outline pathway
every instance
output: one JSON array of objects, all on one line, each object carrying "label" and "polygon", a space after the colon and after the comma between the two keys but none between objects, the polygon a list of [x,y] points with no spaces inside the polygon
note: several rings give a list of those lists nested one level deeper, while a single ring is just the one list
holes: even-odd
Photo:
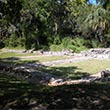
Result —
[{"label": "pathway", "polygon": [[41,62],[42,65],[48,66],[52,66],[60,64],[69,63],[78,62],[91,59],[91,57],[80,57],[74,56],[74,57],[67,59],[54,61],[48,62]]}]

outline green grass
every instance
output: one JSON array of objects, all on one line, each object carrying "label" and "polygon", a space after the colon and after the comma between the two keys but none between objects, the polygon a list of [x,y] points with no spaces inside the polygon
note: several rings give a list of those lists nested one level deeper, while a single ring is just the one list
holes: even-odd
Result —
[{"label": "green grass", "polygon": [[[83,61],[74,63],[60,64],[55,66],[49,67],[41,68],[41,71],[44,71],[49,73],[52,74],[59,76],[61,76],[65,78],[80,78],[84,76],[87,76],[91,74],[95,74],[98,73],[103,70],[110,67],[110,60],[85,60],[87,61]],[[0,56],[1,61],[5,61],[6,64],[6,62],[11,63],[18,64],[35,63],[41,62],[54,61],[64,59],[70,58],[71,57],[63,56],[48,56],[38,55],[30,53],[30,54],[15,53],[9,52],[5,52],[7,53],[1,53]],[[28,58],[31,56],[33,56],[32,58]]]},{"label": "green grass", "polygon": [[110,83],[102,83],[86,84],[82,84],[66,86],[52,87],[31,84],[25,81],[22,81],[10,76],[8,76],[2,73],[0,73],[0,109],[15,109],[13,110],[20,109],[32,109],[34,110],[36,108],[41,109],[38,107],[43,107],[49,109],[76,109],[92,109],[101,110],[110,109]]},{"label": "green grass", "polygon": [[[67,56],[47,56],[39,55],[31,53],[27,54],[28,53],[21,53],[7,52],[2,52],[4,53],[0,53],[0,57],[1,59],[12,58],[17,58],[22,61],[32,61],[30,60],[35,61],[44,62],[51,61],[60,60],[70,58]],[[31,57],[30,58],[30,56],[31,56]]]},{"label": "green grass", "polygon": [[38,60],[40,62],[45,62],[52,61],[61,60],[69,58],[70,57],[64,56],[37,56],[33,58],[20,58],[23,60]]},{"label": "green grass", "polygon": [[0,54],[0,58],[3,58],[14,57],[18,55],[17,53],[9,52],[1,52]]},{"label": "green grass", "polygon": [[18,50],[25,50],[25,48],[23,47],[20,46],[16,47],[5,47],[5,49],[9,49]]},{"label": "green grass", "polygon": [[21,53],[9,52],[0,52],[0,58],[7,58],[12,57],[16,57],[29,56],[38,56],[36,54],[28,53],[30,54],[26,53]]},{"label": "green grass", "polygon": [[45,71],[52,74],[66,78],[76,78],[74,79],[79,78],[86,76],[89,76],[90,74],[94,74],[98,73],[107,68],[110,68],[110,60],[88,60],[84,61],[73,63],[62,64],[51,67],[44,68],[44,72]]},{"label": "green grass", "polygon": [[[35,85],[27,82],[23,80],[20,80],[11,76],[6,75],[2,73],[0,73],[0,109],[35,109],[36,106],[39,110],[41,106],[48,109],[76,109],[100,109],[98,110],[105,109],[110,109],[110,83],[102,83],[82,84],[66,86],[52,87],[51,87],[40,85]],[[85,61],[73,63],[62,64],[50,67],[39,68],[42,70],[40,71],[45,71],[51,74],[53,74],[64,77],[65,78],[81,78],[81,77],[100,72],[102,70],[110,67],[110,60],[89,60]],[[38,56],[40,57],[35,57],[37,58],[41,61],[49,60],[48,61],[52,59],[56,60],[56,57],[52,58],[48,57],[41,56],[43,57]],[[5,53],[9,55],[2,54],[4,58],[15,57],[17,53]],[[23,61],[19,60],[16,62],[22,62],[22,64],[27,63],[31,63],[33,62],[32,58],[31,60],[25,60]],[[58,59],[58,57],[60,58],[62,56],[57,56]],[[11,64],[14,61],[10,61]],[[37,62],[36,60],[33,61]]]},{"label": "green grass", "polygon": [[70,63],[66,64],[58,65],[55,67],[67,67],[74,66],[78,68],[76,71],[83,72],[87,72],[91,74],[97,73],[101,71],[102,70],[107,69],[105,68],[110,68],[110,60],[101,60],[91,59],[93,60],[88,60],[74,63]]}]

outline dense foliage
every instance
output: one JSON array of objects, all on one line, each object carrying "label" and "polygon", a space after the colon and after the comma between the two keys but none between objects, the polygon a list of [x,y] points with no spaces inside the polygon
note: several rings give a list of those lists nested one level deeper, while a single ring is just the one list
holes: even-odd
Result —
[{"label": "dense foliage", "polygon": [[8,46],[9,47],[24,47],[27,49],[32,49],[30,48],[39,49],[45,49],[60,50],[64,48],[67,48],[72,49],[76,51],[79,51],[86,48],[99,47],[109,47],[110,41],[110,0],[96,0],[98,4],[92,5],[89,1],[85,0],[0,0],[0,47]]}]

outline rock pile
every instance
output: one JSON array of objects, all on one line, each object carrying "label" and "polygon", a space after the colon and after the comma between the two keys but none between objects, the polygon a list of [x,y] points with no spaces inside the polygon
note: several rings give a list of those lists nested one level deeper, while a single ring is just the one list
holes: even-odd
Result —
[{"label": "rock pile", "polygon": [[110,59],[110,48],[97,48],[95,49],[91,49],[87,51],[83,51],[81,52],[82,56],[88,56],[94,58],[99,58]]},{"label": "rock pile", "polygon": [[59,56],[64,55],[73,56],[74,55],[72,50],[68,50],[64,49],[61,51],[54,52],[52,51],[43,51],[43,53],[41,54],[46,55]]},{"label": "rock pile", "polygon": [[62,51],[55,51],[57,52],[51,51],[46,51],[40,50],[36,50],[30,49],[32,50],[25,50],[21,52],[24,53],[32,53],[40,55],[45,55],[49,56],[47,55],[52,56],[63,56],[61,55],[73,56],[74,55],[73,50],[68,49],[70,50],[63,49]]},{"label": "rock pile", "polygon": [[73,56],[74,54],[73,55],[73,50],[69,49],[64,49],[61,51],[53,52],[55,51],[51,51],[37,50],[32,49],[28,50],[16,50],[6,49],[2,49],[3,52],[8,52],[21,53],[25,53],[23,54],[28,53],[32,53],[40,55],[46,55],[59,56],[64,55]]},{"label": "rock pile", "polygon": [[106,70],[101,71],[101,81],[110,81],[110,69],[106,69]]}]

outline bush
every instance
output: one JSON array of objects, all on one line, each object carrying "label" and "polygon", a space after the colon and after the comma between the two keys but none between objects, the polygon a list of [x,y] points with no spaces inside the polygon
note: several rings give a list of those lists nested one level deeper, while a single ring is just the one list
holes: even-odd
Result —
[{"label": "bush", "polygon": [[18,38],[15,33],[12,33],[9,38],[4,39],[3,42],[6,48],[7,47],[24,47],[25,45],[25,38],[24,37],[20,37]]},{"label": "bush", "polygon": [[69,37],[65,37],[64,40],[63,38],[61,44],[55,45],[55,44],[50,46],[50,50],[53,51],[61,51],[63,49],[70,49],[74,51],[75,52],[79,52],[83,50],[87,49],[85,45],[85,40],[81,38],[75,38],[73,39]]},{"label": "bush", "polygon": [[55,35],[57,36],[54,36],[53,44],[57,45],[61,44],[61,40],[59,35]]},{"label": "bush", "polygon": [[63,49],[62,45],[51,45],[50,48],[51,51],[61,51]]},{"label": "bush", "polygon": [[[49,47],[45,45],[40,45],[36,48],[34,49],[36,50],[40,50],[38,49],[45,51],[49,50]],[[34,47],[33,46],[33,48],[34,48]]]},{"label": "bush", "polygon": [[96,40],[92,40],[92,44],[91,42],[92,48],[97,48],[99,44],[100,43]]},{"label": "bush", "polygon": [[25,47],[25,38],[24,37],[20,37],[19,39],[18,37],[18,45],[22,47]]},{"label": "bush", "polygon": [[17,47],[18,46],[18,42],[17,37],[15,33],[11,34],[9,41],[9,46],[12,47]]},{"label": "bush", "polygon": [[9,38],[5,38],[7,39],[3,39],[3,42],[6,48],[7,47],[9,46]]},{"label": "bush", "polygon": [[68,37],[67,37],[63,39],[61,45],[64,47],[62,48],[67,48],[72,46],[72,41],[73,43],[72,38]]},{"label": "bush", "polygon": [[63,39],[61,45],[62,45],[64,49],[71,49],[75,52],[79,52],[86,49],[85,42],[85,40],[81,38],[77,38],[79,37],[73,39],[69,37],[67,37]]},{"label": "bush", "polygon": [[5,48],[6,47],[17,47],[18,43],[18,41],[15,35],[13,34],[11,35],[9,36],[11,37],[4,39]]},{"label": "bush", "polygon": [[4,47],[5,46],[3,42],[1,40],[0,42],[0,49]]},{"label": "bush", "polygon": [[73,43],[75,51],[75,52],[79,52],[88,48],[85,46],[85,41],[86,43],[85,39],[81,38],[76,37],[78,38],[73,39]]}]

